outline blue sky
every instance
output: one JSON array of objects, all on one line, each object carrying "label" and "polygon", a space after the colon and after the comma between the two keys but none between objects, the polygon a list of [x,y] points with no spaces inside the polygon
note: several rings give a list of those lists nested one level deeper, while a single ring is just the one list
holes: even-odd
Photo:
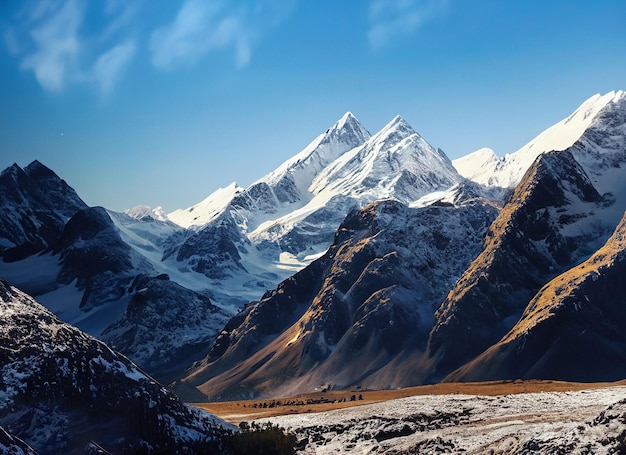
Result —
[{"label": "blue sky", "polygon": [[138,204],[162,205],[166,211],[187,207],[233,181],[245,187],[306,146],[347,111],[352,111],[373,134],[399,113],[435,147],[440,147],[453,159],[482,147],[491,147],[500,155],[514,151],[547,127],[565,117],[590,96],[626,87],[626,2],[622,0],[545,0],[539,1],[467,0],[172,0],[166,1],[86,0],[23,1],[0,1],[0,63],[2,70],[0,114],[0,170],[16,162],[23,166],[37,158],[69,182],[88,203],[120,211]]}]

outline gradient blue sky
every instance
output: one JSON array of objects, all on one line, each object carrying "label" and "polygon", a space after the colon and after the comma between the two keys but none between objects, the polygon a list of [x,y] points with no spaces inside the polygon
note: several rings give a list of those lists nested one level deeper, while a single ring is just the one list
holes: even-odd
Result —
[{"label": "gradient blue sky", "polygon": [[16,162],[23,166],[37,158],[70,183],[87,203],[120,211],[138,204],[162,205],[166,211],[187,207],[233,181],[245,187],[297,152],[349,110],[373,133],[399,113],[435,147],[440,147],[453,159],[482,147],[491,147],[500,155],[514,151],[547,127],[565,117],[592,94],[626,88],[626,0],[549,0],[535,1],[479,0],[173,0],[169,1],[87,0],[30,1],[4,0],[0,2],[0,63],[2,70],[0,114],[0,170]]}]

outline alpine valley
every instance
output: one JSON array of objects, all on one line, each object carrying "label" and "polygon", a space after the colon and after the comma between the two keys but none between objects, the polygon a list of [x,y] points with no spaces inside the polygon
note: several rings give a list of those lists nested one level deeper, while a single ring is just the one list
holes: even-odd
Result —
[{"label": "alpine valley", "polygon": [[[0,369],[0,447],[6,440],[24,453],[56,453],[66,447],[117,440],[110,450],[119,451],[134,447],[165,448],[211,440],[218,447],[223,435],[234,429],[210,414],[191,409],[179,402],[277,397],[325,389],[387,389],[442,382],[538,379],[577,381],[614,381],[626,378],[626,284],[622,281],[626,265],[626,91],[616,91],[588,98],[571,116],[545,130],[518,151],[500,157],[485,148],[453,161],[429,143],[399,115],[373,135],[349,112],[281,166],[244,189],[235,184],[219,189],[194,206],[167,214],[160,208],[135,207],[120,213],[101,207],[88,207],[66,182],[37,160],[23,168],[15,164],[0,173],[0,298]],[[144,416],[145,425],[128,426],[135,414]],[[167,383],[177,397],[157,382]]]}]

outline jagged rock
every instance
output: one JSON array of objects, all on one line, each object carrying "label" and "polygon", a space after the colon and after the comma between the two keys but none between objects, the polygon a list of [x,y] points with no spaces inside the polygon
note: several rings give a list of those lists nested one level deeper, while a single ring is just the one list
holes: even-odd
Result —
[{"label": "jagged rock", "polygon": [[481,199],[462,206],[436,206],[412,209],[396,201],[384,201],[372,204],[349,215],[337,231],[334,243],[326,254],[237,315],[226,325],[206,359],[198,364],[177,390],[186,393],[183,386],[194,385],[211,398],[225,399],[246,396],[292,393],[324,386],[345,387],[356,384],[371,387],[398,387],[419,381],[413,362],[419,359],[425,347],[435,308],[459,275],[478,252],[486,229],[497,213],[497,209]]},{"label": "jagged rock", "polygon": [[597,215],[606,209],[607,201],[597,192],[580,166],[569,152],[552,152],[540,156],[516,188],[513,196],[489,229],[483,251],[471,264],[456,284],[438,311],[434,327],[429,338],[428,351],[432,380],[438,380],[474,357],[499,340],[518,320],[531,297],[550,279],[592,254],[610,235],[610,224]]},{"label": "jagged rock", "polygon": [[27,442],[41,454],[54,453],[80,454],[91,439],[111,452],[139,450],[147,445],[159,450],[181,450],[207,440],[213,440],[216,451],[228,425],[208,413],[184,405],[175,396],[142,372],[129,360],[113,351],[103,343],[61,321],[27,295],[0,280],[0,305],[3,316],[0,322],[0,425]]},{"label": "jagged rock", "polygon": [[86,208],[85,204],[67,183],[38,161],[34,161],[23,169],[15,163],[0,174],[0,193],[2,197],[0,204],[3,214],[0,218],[0,255],[6,261],[16,261],[48,248],[57,240],[67,220],[79,210]]},{"label": "jagged rock", "polygon": [[527,306],[520,320],[500,341],[476,358],[447,377],[451,381],[473,381],[520,378],[524,379],[539,378],[584,382],[614,381],[626,377],[626,338],[622,329],[626,323],[626,283],[623,278],[626,272],[626,216],[605,245],[586,261],[556,277],[540,290]]}]

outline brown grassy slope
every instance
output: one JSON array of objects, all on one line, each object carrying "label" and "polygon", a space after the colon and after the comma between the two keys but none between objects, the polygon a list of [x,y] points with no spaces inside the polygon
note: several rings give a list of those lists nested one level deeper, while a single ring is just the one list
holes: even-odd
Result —
[{"label": "brown grassy slope", "polygon": [[[531,380],[526,381],[498,381],[474,383],[445,383],[412,387],[394,390],[383,390],[377,391],[356,389],[339,391],[318,392],[288,397],[239,401],[196,403],[192,405],[206,410],[231,423],[238,424],[243,421],[249,422],[257,419],[282,415],[321,412],[419,395],[461,394],[491,396],[538,392],[564,392],[619,385],[626,385],[626,380],[609,383],[580,383],[556,381]],[[307,400],[316,401],[331,401],[313,404],[295,405],[284,405],[285,402],[307,402]],[[281,406],[258,408],[265,403],[269,404],[281,401]],[[352,394],[356,397],[356,401],[350,401]],[[364,399],[358,400],[359,394]]]}]

